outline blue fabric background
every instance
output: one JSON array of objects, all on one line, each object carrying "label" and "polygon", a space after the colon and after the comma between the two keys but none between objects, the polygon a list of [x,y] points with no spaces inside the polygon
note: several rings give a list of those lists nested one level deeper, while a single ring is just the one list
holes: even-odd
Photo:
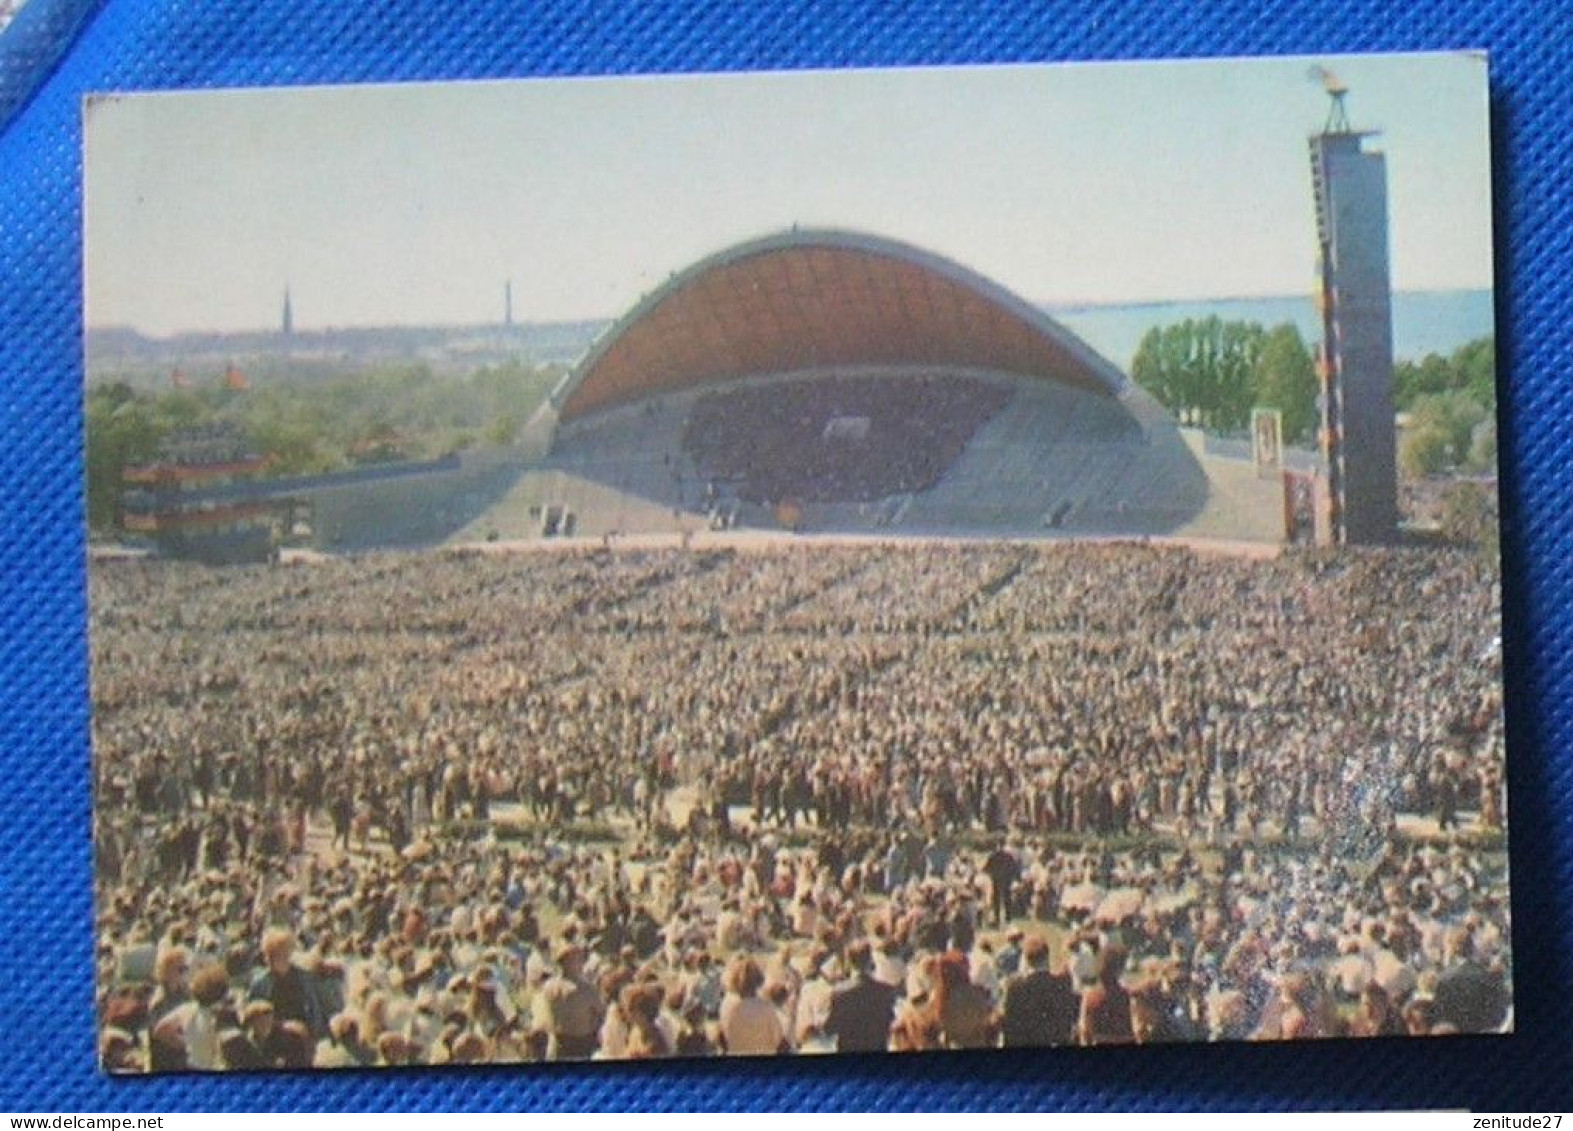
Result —
[{"label": "blue fabric background", "polygon": [[[0,1109],[27,1111],[593,1107],[1149,1107],[1464,1106],[1500,1110],[1567,1108],[1573,1075],[1568,949],[1573,937],[1573,769],[1567,700],[1573,613],[1567,608],[1573,437],[1568,428],[1573,214],[1573,12],[1561,1],[1375,0],[1013,0],[989,4],[836,0],[526,0],[31,0],[0,42],[0,535],[4,540],[0,625],[0,857]],[[80,414],[80,96],[98,90],[581,74],[1414,49],[1486,47],[1493,55],[1512,824],[1519,1033],[1511,1038],[900,1057],[210,1079],[108,1080],[95,1070],[91,982],[88,747]]]}]

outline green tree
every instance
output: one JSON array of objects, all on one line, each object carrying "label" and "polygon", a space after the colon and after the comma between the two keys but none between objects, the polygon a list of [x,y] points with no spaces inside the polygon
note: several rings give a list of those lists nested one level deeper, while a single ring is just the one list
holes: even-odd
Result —
[{"label": "green tree", "polygon": [[1466,466],[1472,471],[1494,473],[1497,467],[1497,441],[1496,422],[1494,418],[1487,418],[1473,430]]},{"label": "green tree", "polygon": [[1467,343],[1445,358],[1433,352],[1417,362],[1401,361],[1394,366],[1395,405],[1401,410],[1409,410],[1422,398],[1458,392],[1463,392],[1489,412],[1494,412],[1496,403],[1496,367],[1494,338],[1484,337]]},{"label": "green tree", "polygon": [[1394,392],[1395,406],[1402,411],[1409,410],[1420,398],[1445,394],[1455,389],[1455,377],[1447,360],[1433,352],[1417,362],[1401,361],[1394,365]]},{"label": "green tree", "polygon": [[1133,379],[1162,405],[1182,417],[1188,408],[1188,398],[1180,384],[1182,367],[1174,356],[1168,337],[1169,329],[1153,326],[1143,335],[1133,360],[1131,370]]},{"label": "green tree", "polygon": [[474,447],[477,439],[476,434],[469,430],[458,430],[451,433],[441,447],[441,456],[444,457],[461,453]]},{"label": "green tree", "polygon": [[106,530],[113,526],[118,515],[124,468],[152,460],[169,428],[168,421],[158,413],[152,401],[122,383],[89,390],[85,407],[85,449],[87,507],[90,530]]},{"label": "green tree", "polygon": [[347,461],[346,445],[336,445],[332,450],[325,446],[321,428],[308,417],[296,412],[269,414],[246,422],[247,435],[256,450],[269,458],[269,474],[280,476],[314,474],[344,466]]},{"label": "green tree", "polygon": [[1453,456],[1446,430],[1438,427],[1428,426],[1421,428],[1412,427],[1405,431],[1399,451],[1399,461],[1402,472],[1409,478],[1421,478],[1439,473],[1451,465]]},{"label": "green tree", "polygon": [[1265,336],[1254,377],[1254,400],[1258,407],[1278,409],[1282,413],[1283,438],[1286,443],[1298,443],[1311,435],[1317,423],[1318,382],[1312,357],[1295,325],[1287,323],[1276,327]]},{"label": "green tree", "polygon": [[156,410],[170,430],[174,431],[192,428],[211,419],[213,415],[213,409],[193,392],[182,390],[173,390],[158,397],[155,402]]},{"label": "green tree", "polygon": [[85,403],[88,515],[94,530],[112,527],[118,512],[124,466],[154,459],[163,440],[170,432],[215,422],[235,423],[256,451],[271,458],[266,475],[311,474],[350,466],[350,453],[370,437],[398,437],[398,450],[385,458],[431,458],[481,442],[509,443],[562,375],[561,369],[513,362],[481,369],[465,377],[442,377],[420,364],[379,366],[349,373],[316,370],[272,380],[242,393],[219,386],[138,393],[130,383],[94,384]]},{"label": "green tree", "polygon": [[1401,467],[1409,476],[1424,476],[1459,466],[1468,458],[1474,438],[1475,429],[1487,419],[1488,411],[1465,392],[1451,392],[1419,398],[1411,409],[1400,452]]},{"label": "green tree", "polygon": [[1494,338],[1486,337],[1471,342],[1460,348],[1453,356],[1453,363],[1461,375],[1460,387],[1478,403],[1494,414],[1496,407],[1496,363]]},{"label": "green tree", "polygon": [[499,446],[510,444],[515,440],[521,427],[521,420],[511,412],[503,412],[493,418],[484,431],[484,438],[488,444]]},{"label": "green tree", "polygon": [[1215,316],[1151,329],[1144,335],[1132,364],[1133,378],[1182,421],[1215,431],[1236,431],[1246,427],[1254,395],[1253,384],[1265,337],[1262,327],[1253,323],[1223,322]]}]

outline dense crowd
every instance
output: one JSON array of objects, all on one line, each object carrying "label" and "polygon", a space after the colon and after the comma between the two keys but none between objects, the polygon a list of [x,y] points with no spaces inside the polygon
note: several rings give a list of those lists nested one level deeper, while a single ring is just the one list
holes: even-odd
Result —
[{"label": "dense crowd", "polygon": [[782,501],[860,502],[928,489],[955,462],[975,432],[1007,403],[1011,391],[992,382],[948,374],[941,378],[924,376],[825,378],[737,387],[705,394],[695,404],[684,430],[684,448],[711,481],[723,484],[745,502],[772,506]]},{"label": "dense crowd", "polygon": [[815,543],[721,550],[386,555],[224,571],[162,562],[100,562],[92,586],[101,1055],[110,1071],[427,1063],[1490,1031],[1511,1026],[1497,577],[1480,556],[1455,551],[1375,551],[1251,560],[1132,545],[904,544],[854,547]]}]

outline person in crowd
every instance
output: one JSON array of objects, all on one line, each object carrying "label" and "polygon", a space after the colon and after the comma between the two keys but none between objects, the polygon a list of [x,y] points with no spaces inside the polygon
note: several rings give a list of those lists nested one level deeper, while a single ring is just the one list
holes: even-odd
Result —
[{"label": "person in crowd", "polygon": [[1096,981],[1082,995],[1077,1028],[1080,1044],[1091,1045],[1130,1043],[1135,1039],[1132,1024],[1132,997],[1122,982],[1128,953],[1122,945],[1115,943],[1101,948]]},{"label": "person in crowd", "polygon": [[726,981],[728,993],[719,1010],[719,1038],[722,1049],[731,1055],[769,1055],[783,1051],[788,1045],[785,1028],[780,1014],[774,1006],[760,995],[764,982],[764,975],[759,965],[751,956],[737,957],[728,968]]},{"label": "person in crowd", "polygon": [[586,953],[582,947],[570,941],[561,945],[554,955],[558,974],[545,984],[541,994],[551,1041],[549,1056],[554,1060],[588,1059],[596,1053],[599,1045],[599,1035],[608,1013],[607,1000],[585,974]]},{"label": "person in crowd", "polygon": [[266,1001],[272,1006],[274,1022],[281,1024],[294,1023],[302,1027],[314,1042],[327,1034],[327,1021],[316,976],[294,963],[296,939],[292,931],[284,927],[269,928],[262,938],[261,949],[264,968],[252,982],[249,996],[254,1001]]},{"label": "person in crowd", "polygon": [[933,1015],[939,1027],[944,1048],[985,1048],[995,1045],[998,1029],[998,1018],[987,992],[971,981],[967,959],[962,953],[951,951],[941,956],[937,965],[938,981],[933,1000]]},{"label": "person in crowd", "polygon": [[1027,936],[1022,948],[1022,958],[1026,969],[1006,982],[1002,1008],[1002,1039],[1005,1047],[1028,1047],[1070,1044],[1073,1040],[1080,1009],[1080,998],[1068,973],[1053,973],[1050,968],[1050,948],[1040,935]]},{"label": "person in crowd", "polygon": [[847,947],[846,960],[851,976],[848,983],[833,993],[823,1031],[835,1040],[839,1052],[872,1052],[886,1050],[898,995],[896,988],[873,978],[873,955],[868,940],[857,939]]},{"label": "person in crowd", "polygon": [[297,1032],[293,1032],[278,1024],[275,1008],[266,999],[255,999],[246,1005],[240,1017],[241,1030],[227,1032],[221,1045],[226,1068],[244,1070],[272,1069],[302,1066]]},{"label": "person in crowd", "polygon": [[188,981],[190,970],[190,954],[187,948],[181,945],[170,945],[158,952],[155,963],[155,973],[156,985],[148,1006],[149,1023],[155,1025],[167,1015],[191,999]]},{"label": "person in crowd", "polygon": [[185,1068],[200,1071],[215,1071],[224,1067],[221,1037],[224,1017],[220,1014],[230,986],[227,973],[221,965],[210,964],[199,968],[190,980],[190,1000],[169,1011],[156,1025],[166,1030],[168,1043],[180,1047]]}]

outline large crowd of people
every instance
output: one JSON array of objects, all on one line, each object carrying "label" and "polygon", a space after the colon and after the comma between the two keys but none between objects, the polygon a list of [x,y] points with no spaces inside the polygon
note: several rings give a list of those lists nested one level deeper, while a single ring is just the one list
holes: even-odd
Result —
[{"label": "large crowd of people", "polygon": [[808,542],[704,549],[392,554],[218,571],[168,562],[103,561],[92,576],[100,1052],[106,1069],[123,1072],[1483,1032],[1512,1026],[1497,573],[1480,555],[1444,550],[1351,551],[1253,560],[1142,545]]},{"label": "large crowd of people", "polygon": [[957,460],[975,432],[1009,402],[1010,389],[981,379],[947,374],[943,376],[830,377],[735,387],[706,393],[695,404],[684,429],[683,445],[711,482],[723,484],[745,502],[772,506],[788,499],[803,502],[861,502],[928,489]]}]

